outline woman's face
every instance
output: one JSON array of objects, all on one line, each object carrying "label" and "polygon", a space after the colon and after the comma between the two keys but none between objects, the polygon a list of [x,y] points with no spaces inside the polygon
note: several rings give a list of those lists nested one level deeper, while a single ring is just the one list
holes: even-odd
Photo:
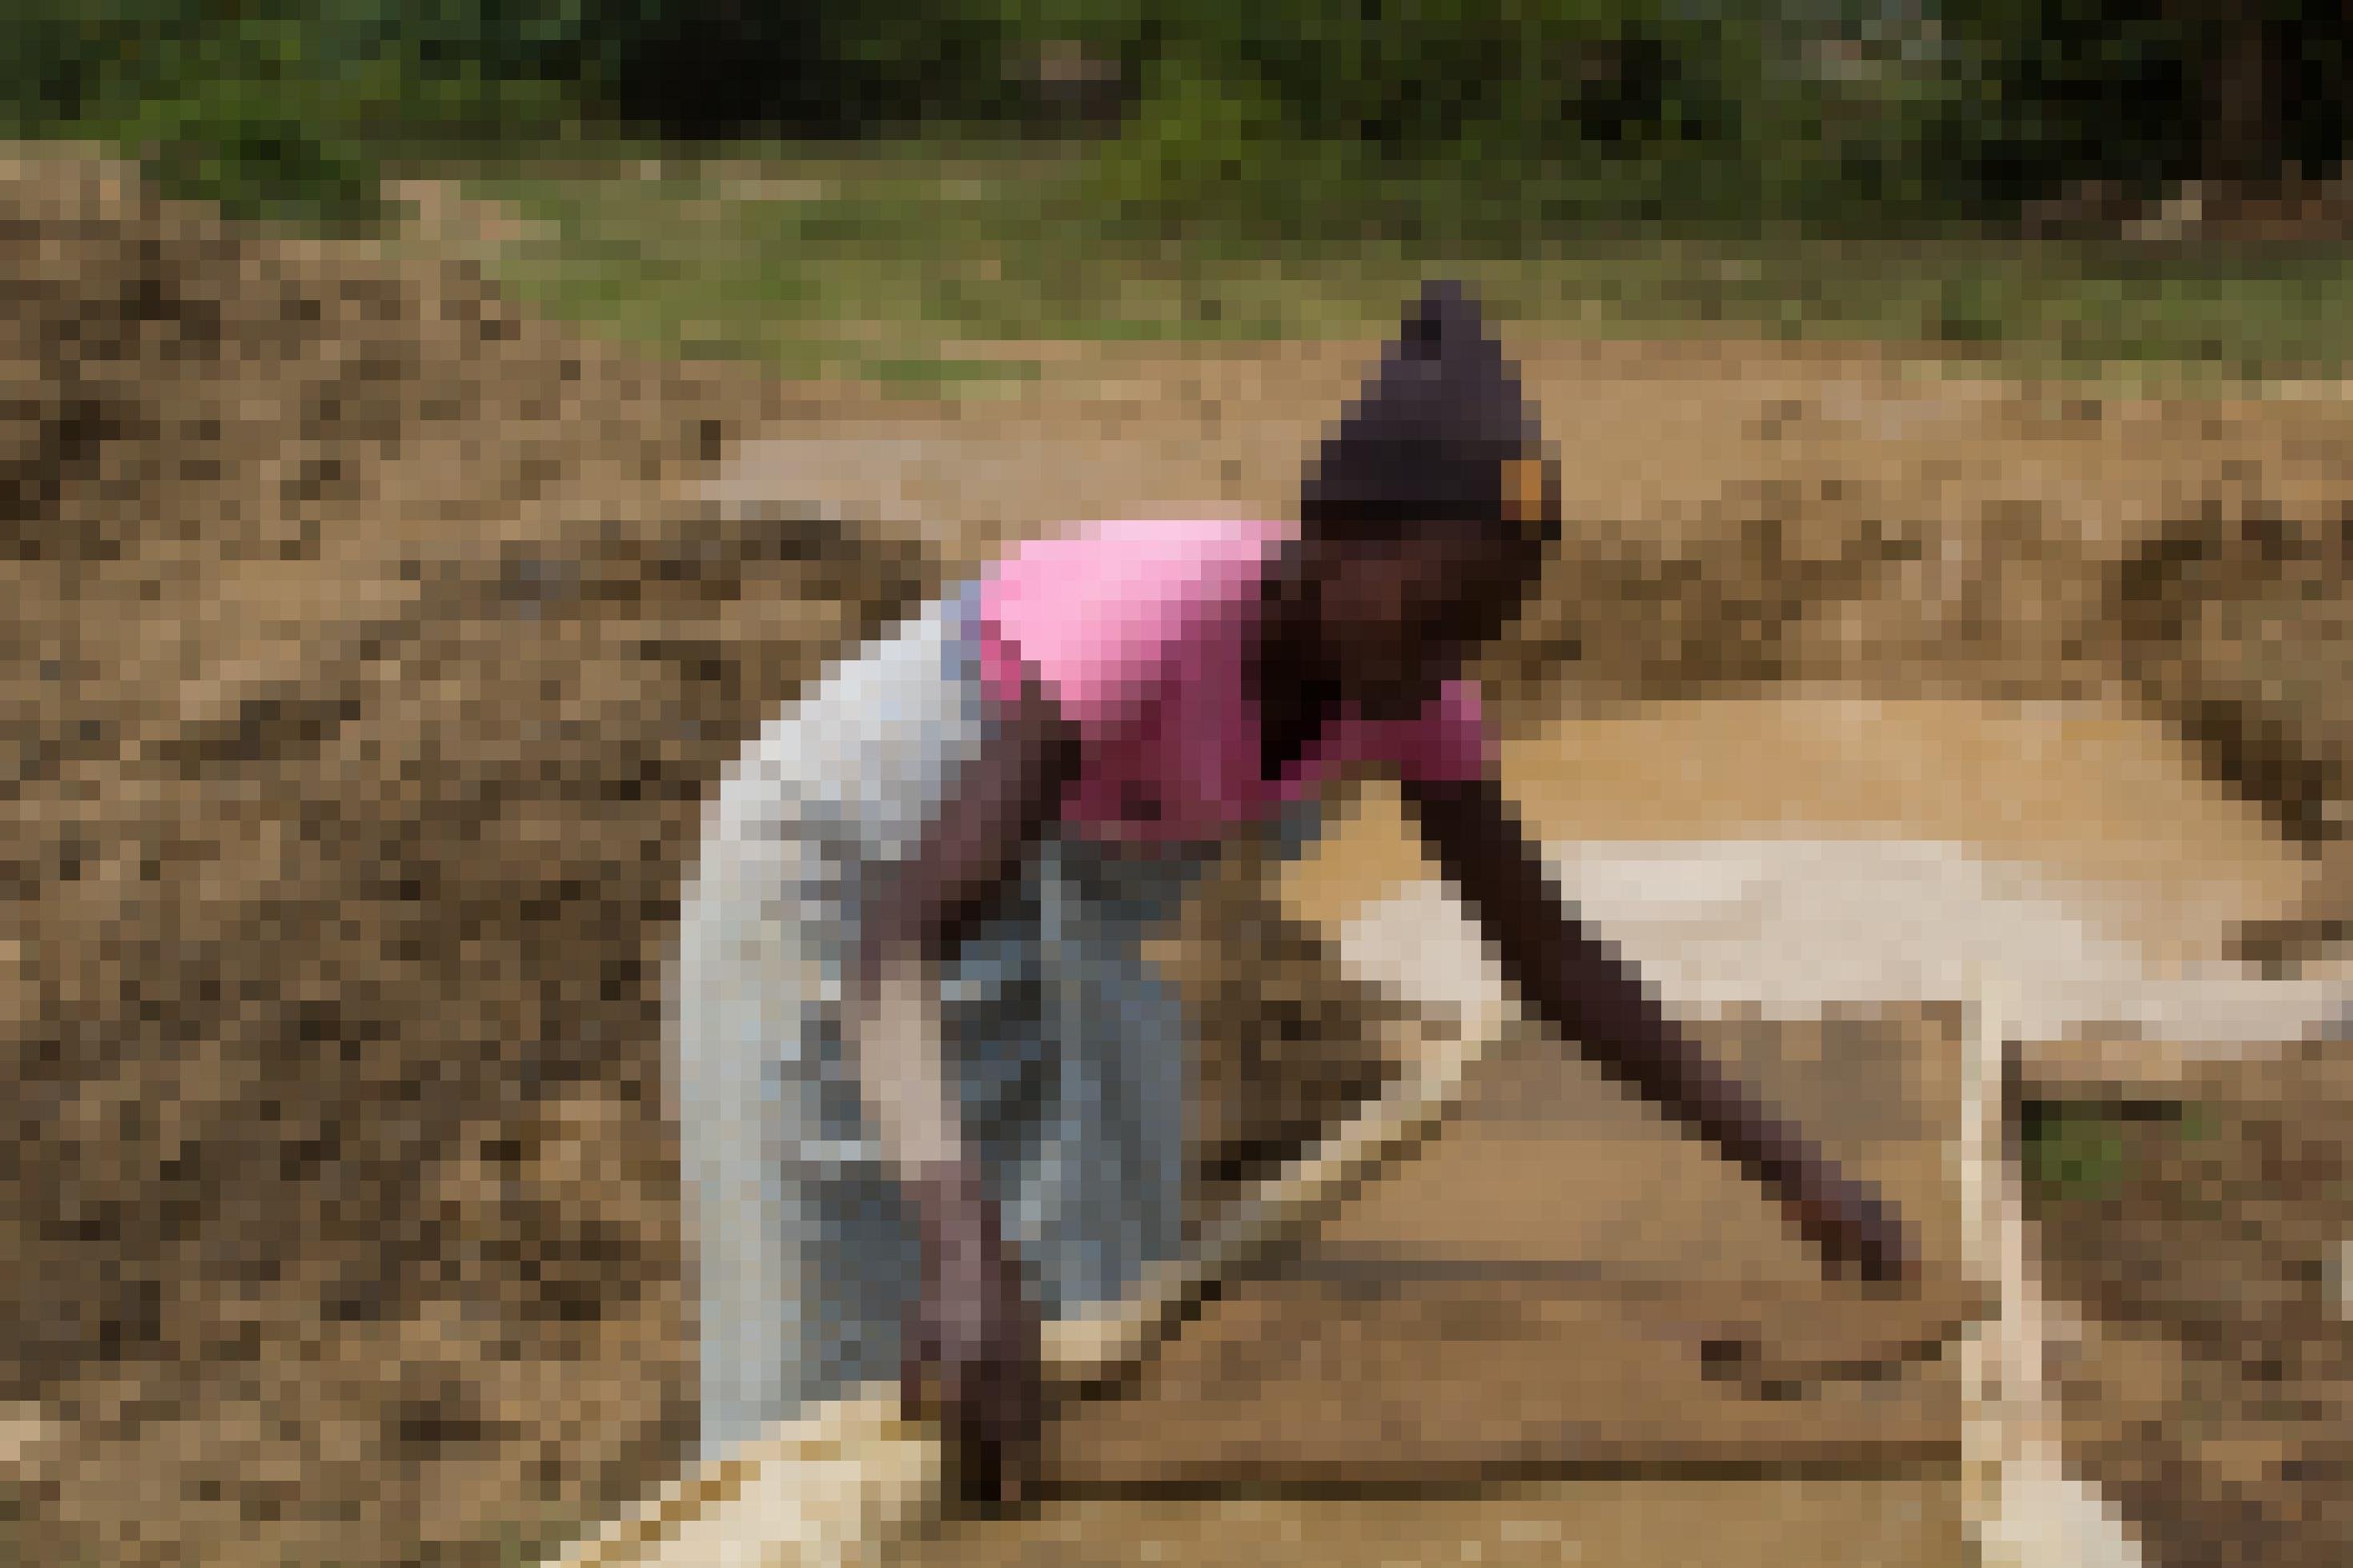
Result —
[{"label": "woman's face", "polygon": [[1440,683],[1458,673],[1465,658],[1503,630],[1516,612],[1537,563],[1527,543],[1492,524],[1434,522],[1314,531],[1302,540],[1299,610],[1318,671],[1373,715],[1409,713],[1435,694]]}]

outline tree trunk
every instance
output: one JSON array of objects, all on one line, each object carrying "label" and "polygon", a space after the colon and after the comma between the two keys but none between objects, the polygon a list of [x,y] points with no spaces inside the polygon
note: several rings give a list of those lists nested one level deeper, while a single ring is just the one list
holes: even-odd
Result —
[{"label": "tree trunk", "polygon": [[2279,84],[2274,32],[2260,14],[2246,16],[2226,9],[2218,16],[2209,10],[2200,55],[2204,95],[2200,174],[2205,181],[2239,190],[2269,182],[2279,174],[2283,161],[2282,129],[2284,121],[2275,99]]}]

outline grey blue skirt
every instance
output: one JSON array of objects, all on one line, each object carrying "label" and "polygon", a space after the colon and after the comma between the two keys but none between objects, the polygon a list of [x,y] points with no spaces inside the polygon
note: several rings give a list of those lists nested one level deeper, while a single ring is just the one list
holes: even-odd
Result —
[{"label": "grey blue skirt", "polygon": [[[841,967],[875,870],[913,852],[986,730],[974,633],[976,589],[969,585],[849,658],[770,721],[721,784],[682,899],[680,949],[667,991],[671,1079],[680,1131],[691,1268],[699,1309],[702,1444],[707,1451],[860,1383],[897,1373],[901,1317],[919,1279],[916,1240],[893,1180],[881,1163],[840,1037]],[[1027,860],[1018,892],[943,970],[944,1043],[965,1122],[1047,1313],[1115,1298],[1180,1244],[1186,1161],[1188,1033],[1178,1000],[1140,949],[1216,849],[1124,851],[1053,834]],[[1294,852],[1319,829],[1313,802],[1268,825],[1279,853]]]}]

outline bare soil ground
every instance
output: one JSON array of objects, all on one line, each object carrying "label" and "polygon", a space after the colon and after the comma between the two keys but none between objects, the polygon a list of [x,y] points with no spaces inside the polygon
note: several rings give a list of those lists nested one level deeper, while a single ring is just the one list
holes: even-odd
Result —
[{"label": "bare soil ground", "polygon": [[2353,1540],[2353,1343],[2337,1266],[2353,1219],[2347,1161],[2353,1115],[2344,1045],[2313,1045],[2261,1067],[2218,1064],[2199,1073],[2179,1099],[2141,1104],[2109,1134],[2113,1177],[2101,1187],[2046,1194],[2038,1206],[2054,1298],[2081,1305],[2083,1335],[2060,1348],[2059,1383],[2067,1441],[2079,1464],[2158,1547],[2155,1562],[2229,1564],[2343,1563]]},{"label": "bare soil ground", "polygon": [[[951,409],[635,360],[528,317],[454,261],[240,233],[154,201],[119,169],[44,152],[0,163],[0,534],[15,590],[0,636],[1,1097],[18,1120],[0,1151],[0,1252],[16,1286],[0,1394],[26,1411],[0,1489],[0,1552],[35,1563],[496,1563],[638,1494],[675,1458],[690,1416],[671,1134],[660,1117],[659,968],[703,796],[756,721],[832,657],[1005,539],[1065,516],[1167,505],[1283,505],[1303,446],[1343,401],[1368,349],[1071,349],[1064,371],[1011,397]],[[2181,735],[2208,789],[2252,800],[2274,859],[2225,833],[2206,851],[2242,894],[2218,901],[2280,963],[2326,951],[2350,878],[2294,874],[2337,865],[2353,776],[2344,601],[2353,406],[2328,390],[2189,405],[2086,401],[1872,354],[1742,344],[1566,345],[1514,337],[1564,458],[1573,529],[1534,612],[1489,671],[1516,729],[1800,684],[1889,696],[2087,700]],[[1275,1117],[1230,1116],[1203,1156],[1212,1176],[1365,1088],[1358,996],[1318,970],[1312,928],[1261,887],[1221,890],[1261,918],[1203,921],[1237,1037],[1290,994],[1296,1047],[1225,1074]],[[2210,1230],[2291,1210],[2294,1344],[2265,1385],[2327,1401],[2345,1331],[2316,1314],[2306,1241],[2333,1226],[2341,1184],[2253,1135],[2193,1185]],[[2216,1297],[2178,1179],[2133,1189],[2059,1243],[2074,1258],[2131,1256],[2156,1338],[2189,1345]],[[2326,1453],[2225,1423],[2189,1446],[2145,1423],[2117,1465],[2169,1463],[2186,1532],[2232,1498],[2290,1521],[2331,1475]],[[2319,1510],[2289,1544],[2343,1542]],[[2252,1128],[2310,1089],[2272,1085]],[[1556,1553],[1542,1504],[1520,1549]],[[2077,796],[2061,820],[2106,820]]]},{"label": "bare soil ground", "polygon": [[158,205],[113,169],[43,153],[0,167],[1,516],[13,591],[5,630],[5,1103],[15,1110],[0,1215],[13,1300],[0,1381],[58,1417],[63,1446],[19,1499],[22,1556],[42,1563],[484,1561],[638,1489],[682,1430],[674,1162],[658,1117],[659,961],[706,788],[763,714],[841,646],[930,585],[921,555],[789,510],[723,516],[686,486],[764,406],[745,377],[638,363],[522,318],[459,267],[388,265],[370,248],[263,240]]}]

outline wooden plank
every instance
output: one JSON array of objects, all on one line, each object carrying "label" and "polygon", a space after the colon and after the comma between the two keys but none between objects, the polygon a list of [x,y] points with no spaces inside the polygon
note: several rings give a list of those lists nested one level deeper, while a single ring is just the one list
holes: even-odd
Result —
[{"label": "wooden plank", "polygon": [[2002,1124],[2014,1047],[2004,1028],[2009,999],[1997,977],[1989,977],[1971,1019],[1960,1143],[1966,1221],[1963,1228],[1968,1267],[1996,1293],[1996,1310],[1964,1343],[1956,1361],[1963,1415],[1965,1510],[1982,1561],[1990,1568],[2138,1568],[2144,1558],[2137,1534],[2116,1517],[2114,1506],[2064,1463],[2061,1447],[2063,1423],[2050,1363],[2050,1345],[2061,1314],[2043,1295],[2038,1246],[2023,1210],[2020,1173],[2010,1156],[2013,1131]]},{"label": "wooden plank", "polygon": [[1325,1258],[1315,1272],[1254,1283],[1210,1307],[1124,1400],[1079,1409],[1055,1426],[1046,1470],[1053,1488],[1083,1490],[1163,1486],[1483,1484],[1518,1476],[1586,1470],[1891,1467],[1957,1458],[1959,1440],[1958,1384],[1948,1362],[1929,1362],[1889,1381],[1835,1383],[1805,1398],[1768,1399],[1709,1375],[1698,1344],[1725,1331],[1819,1350],[1884,1336],[1896,1308],[1858,1291],[1733,1282],[1713,1286],[1609,1276],[1574,1266],[1412,1262],[1375,1254],[1356,1261]]},{"label": "wooden plank", "polygon": [[[1701,1280],[1768,1280],[1799,1290],[1819,1279],[1820,1265],[1767,1194],[1708,1149],[1664,1126],[1577,1137],[1531,1136],[1531,1129],[1467,1117],[1458,1131],[1427,1149],[1416,1169],[1366,1188],[1325,1225],[1321,1245],[1531,1262],[1574,1258],[1617,1270]],[[1946,1150],[1931,1143],[1831,1144],[1843,1168],[1873,1184],[1898,1205],[1930,1263],[1957,1268],[1959,1220]]]},{"label": "wooden plank", "polygon": [[899,1568],[1099,1568],[1107,1563],[1187,1564],[1189,1568],[1383,1568],[1388,1564],[1474,1563],[1493,1568],[1708,1568],[1725,1563],[1852,1563],[1882,1568],[1968,1568],[1954,1480],[1947,1468],[1928,1468],[1894,1477],[1590,1477],[1450,1490],[1185,1493],[1072,1498],[1010,1517],[964,1521],[892,1557]]}]

